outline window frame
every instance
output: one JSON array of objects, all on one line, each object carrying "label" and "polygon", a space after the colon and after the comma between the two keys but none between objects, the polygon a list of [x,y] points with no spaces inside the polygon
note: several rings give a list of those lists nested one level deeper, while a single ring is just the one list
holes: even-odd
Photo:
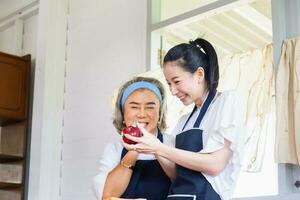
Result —
[{"label": "window frame", "polygon": [[[157,20],[157,18],[160,18],[160,9],[157,13],[157,10],[153,17],[152,4],[156,4],[156,6],[159,6],[160,0],[147,0],[147,28],[146,43],[147,41],[146,50],[146,71],[150,71],[152,66],[151,61],[151,55],[156,52],[151,52],[152,48],[151,47],[152,43],[151,42],[152,39],[151,36],[153,32],[158,32],[163,29],[176,24],[184,22],[184,21],[199,15],[206,15],[210,12],[215,9],[217,10],[226,5],[231,4],[241,4],[242,1],[245,4],[246,4],[254,0],[243,1],[244,0],[220,0],[210,4],[214,4],[215,7],[208,10],[198,8],[162,21]],[[295,189],[294,185],[296,174],[300,174],[300,168],[287,164],[278,164],[278,195],[266,196],[245,197],[241,198],[235,198],[235,200],[294,200],[299,199],[300,195],[300,189]],[[278,1],[280,0],[272,0],[272,9],[282,6],[283,2]],[[279,58],[279,54],[275,50],[275,58]],[[152,18],[160,22],[152,23]],[[276,44],[274,44],[274,48],[276,48]],[[278,21],[278,18],[274,19]],[[273,34],[274,32],[274,26],[273,28]]]}]

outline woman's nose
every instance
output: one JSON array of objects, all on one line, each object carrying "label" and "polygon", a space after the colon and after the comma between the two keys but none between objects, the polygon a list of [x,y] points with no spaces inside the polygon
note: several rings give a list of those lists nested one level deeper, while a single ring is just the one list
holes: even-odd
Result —
[{"label": "woman's nose", "polygon": [[170,86],[170,90],[171,94],[175,96],[178,92],[177,88],[175,86],[171,85]]},{"label": "woman's nose", "polygon": [[140,108],[139,112],[138,113],[138,117],[140,117],[141,118],[146,116],[146,113],[144,108]]}]

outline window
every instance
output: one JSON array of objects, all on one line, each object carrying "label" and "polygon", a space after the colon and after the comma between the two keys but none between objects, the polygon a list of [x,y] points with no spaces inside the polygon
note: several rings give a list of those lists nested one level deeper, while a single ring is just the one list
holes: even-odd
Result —
[{"label": "window", "polygon": [[[250,100],[247,95],[252,95],[252,98],[258,98],[254,91],[259,91],[264,83],[262,82],[254,84],[259,78],[261,71],[257,67],[256,76],[251,77],[247,71],[246,67],[255,58],[259,67],[261,60],[265,60],[263,56],[270,57],[265,59],[272,63],[272,52],[266,53],[268,50],[268,44],[272,43],[271,8],[270,1],[264,0],[257,1],[250,4],[237,1],[232,3],[227,3],[230,1],[193,1],[193,3],[182,6],[173,1],[162,0],[160,1],[152,1],[152,22],[148,30],[149,42],[150,49],[148,61],[148,66],[152,66],[145,75],[153,76],[164,82],[164,78],[159,68],[164,55],[172,46],[201,36],[214,44],[218,54],[220,65],[221,86],[220,91],[235,88],[244,94],[246,105]],[[239,198],[259,196],[274,195],[278,195],[278,182],[277,165],[274,161],[275,127],[274,100],[273,90],[269,97],[270,106],[268,112],[262,117],[253,117],[248,119],[248,129],[251,132],[246,134],[254,137],[251,148],[257,151],[248,152],[249,157],[257,154],[256,158],[264,161],[262,162],[253,161],[255,166],[250,166],[254,172],[242,172],[239,181],[234,197]],[[173,105],[168,118],[169,130],[175,125],[178,119],[183,113],[188,112],[191,108],[185,108],[175,99],[169,93],[168,100],[171,102],[167,105]],[[247,76],[243,77],[244,89],[237,86],[240,81],[241,76],[240,72]],[[271,79],[272,71],[264,72],[265,76]],[[250,160],[246,163],[245,168],[251,163]],[[259,123],[264,123],[259,127],[259,131],[257,129]],[[248,112],[255,112],[250,107]],[[255,183],[250,188],[249,183]],[[264,133],[260,135],[256,132],[262,132]],[[270,85],[270,89],[275,89]],[[235,64],[236,68],[232,67]]]}]

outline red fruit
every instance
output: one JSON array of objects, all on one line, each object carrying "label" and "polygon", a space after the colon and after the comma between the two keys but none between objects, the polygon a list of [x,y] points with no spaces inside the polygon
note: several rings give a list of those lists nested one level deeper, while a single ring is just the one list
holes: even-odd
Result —
[{"label": "red fruit", "polygon": [[141,131],[138,127],[130,126],[123,128],[122,133],[123,131],[123,137],[122,137],[124,142],[128,144],[135,144],[137,143],[125,137],[124,135],[127,134],[137,137],[139,137],[143,136],[142,132]]}]

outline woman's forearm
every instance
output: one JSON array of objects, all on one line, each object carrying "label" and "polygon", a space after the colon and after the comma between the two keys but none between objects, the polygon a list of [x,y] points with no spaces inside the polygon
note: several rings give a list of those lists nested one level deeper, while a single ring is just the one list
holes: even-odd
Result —
[{"label": "woman's forearm", "polygon": [[171,161],[166,158],[163,157],[156,154],[156,158],[160,164],[166,174],[171,180],[172,182],[175,179],[176,175],[175,163]]},{"label": "woman's forearm", "polygon": [[120,164],[115,167],[108,175],[104,186],[103,193],[103,199],[110,197],[120,197],[125,191],[130,181],[133,171],[133,170],[125,166],[130,166],[128,165],[134,166],[136,162],[138,154],[137,152],[132,151],[128,151],[128,153],[124,156],[122,160],[124,164],[124,166],[122,165]]},{"label": "woman's forearm", "polygon": [[226,140],[224,148],[212,153],[204,153],[192,152],[179,149],[171,147],[165,145],[161,145],[163,146],[157,150],[157,154],[160,156],[164,157],[173,162],[189,169],[205,173],[209,175],[214,176],[218,175],[226,166],[230,159],[232,154],[232,152],[229,147],[230,143]]}]

